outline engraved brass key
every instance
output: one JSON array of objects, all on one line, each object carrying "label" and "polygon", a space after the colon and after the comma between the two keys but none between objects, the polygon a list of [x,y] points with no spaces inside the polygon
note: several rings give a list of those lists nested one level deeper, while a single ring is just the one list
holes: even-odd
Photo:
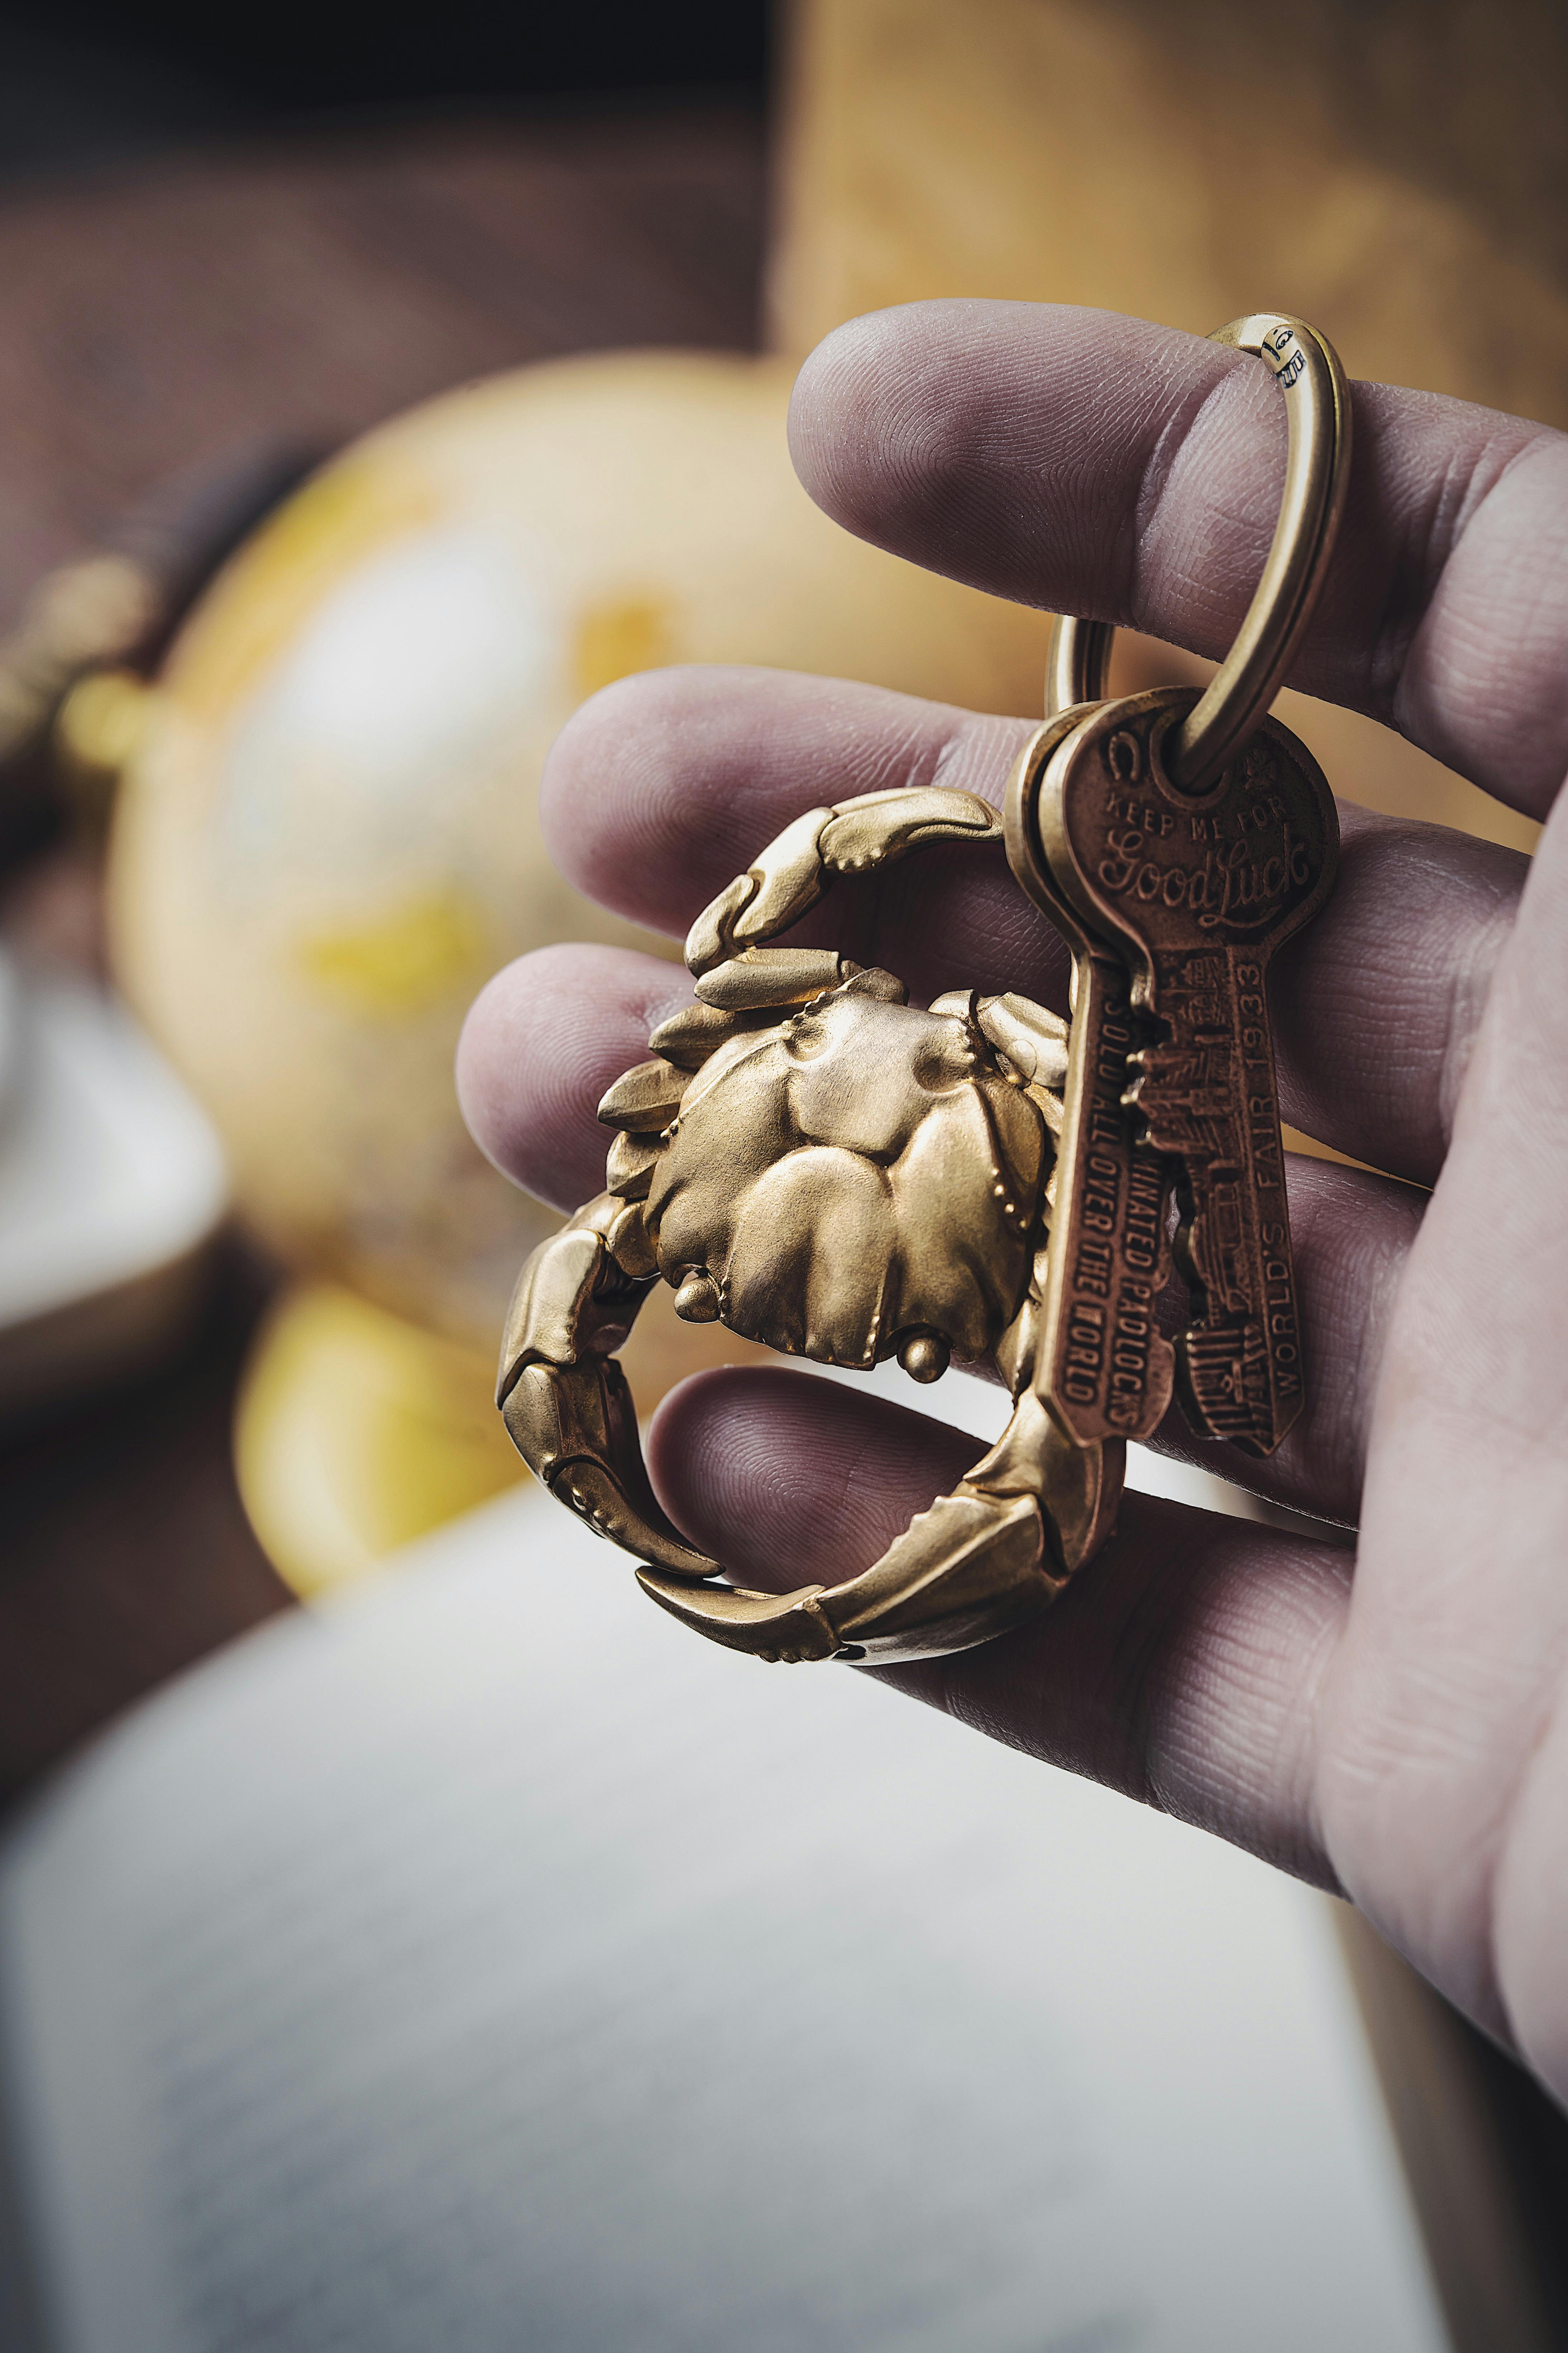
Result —
[{"label": "engraved brass key", "polygon": [[1035,1386],[1055,1420],[1079,1442],[1151,1436],[1171,1393],[1172,1353],[1154,1324],[1172,1176],[1180,1172],[1178,1261],[1194,1292],[1194,1317],[1176,1345],[1176,1387],[1194,1428],[1259,1453],[1272,1451],[1301,1408],[1304,1386],[1265,982],[1271,950],[1314,913],[1331,886],[1338,834],[1331,797],[1306,750],[1263,715],[1299,642],[1328,565],[1347,488],[1351,412],[1333,351],[1303,322],[1260,313],[1220,330],[1215,339],[1262,356],[1286,396],[1289,433],[1285,490],[1264,576],[1226,662],[1203,696],[1183,689],[1105,703],[1111,628],[1068,618],[1058,624],[1047,676],[1047,723],[1023,749],[1008,789],[1005,833],[1013,872],[1068,938],[1074,953],[1074,1020]]},{"label": "engraved brass key", "polygon": [[1305,1394],[1266,981],[1272,953],[1319,910],[1332,884],[1339,835],[1332,797],[1310,754],[1278,723],[1268,721],[1212,786],[1193,794],[1170,777],[1163,751],[1196,700],[1192,690],[1168,688],[1096,708],[1057,744],[1040,783],[1037,831],[1058,886],[1090,930],[1120,942],[1131,978],[1131,1003],[1156,1025],[1149,1042],[1131,1046],[1129,1097],[1146,1124],[1149,1147],[1180,1160],[1178,1262],[1194,1291],[1194,1318],[1177,1341],[1178,1392],[1194,1428],[1261,1455],[1272,1452],[1300,1411]]},{"label": "engraved brass key", "polygon": [[1070,1039],[1035,1386],[1058,1422],[1079,1445],[1152,1437],[1171,1401],[1173,1375],[1173,1346],[1156,1327],[1156,1306],[1170,1271],[1166,1228],[1174,1166],[1142,1134],[1143,1121],[1128,1103],[1130,1060],[1144,1027],[1132,1004],[1132,977],[1117,946],[1083,923],[1079,909],[1061,893],[1037,847],[1039,786],[1058,746],[1075,733],[1083,711],[1070,710],[1045,724],[1025,746],[1014,773],[1006,805],[1007,843],[1015,872],[1027,871],[1031,892],[1067,939],[1073,954]]}]

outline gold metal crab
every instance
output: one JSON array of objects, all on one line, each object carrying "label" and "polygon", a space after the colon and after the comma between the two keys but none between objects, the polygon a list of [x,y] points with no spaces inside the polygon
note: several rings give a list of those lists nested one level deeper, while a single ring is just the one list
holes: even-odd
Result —
[{"label": "gold metal crab", "polygon": [[[929,844],[1000,844],[1002,821],[986,803],[963,791],[916,787],[815,808],[790,826],[698,919],[686,945],[698,1001],[655,1030],[647,1060],[611,1087],[598,1115],[616,1130],[605,1189],[524,1264],[507,1319],[497,1398],[518,1451],[558,1498],[646,1563],[639,1582],[664,1608],[718,1641],[769,1659],[916,1658],[965,1648],[1033,1615],[1098,1545],[1119,1500],[1121,1449],[1070,1444],[1031,1388],[1068,1032],[1062,1019],[1019,996],[953,992],[917,1009],[899,979],[824,951],[764,945],[811,910],[835,876],[863,874]],[[737,1588],[673,1526],[652,1497],[626,1384],[612,1355],[658,1279],[676,1288],[676,1311],[815,1361],[863,1370],[894,1355],[918,1381],[936,1379],[951,1360],[993,1360],[1016,1399],[1007,1430],[984,1459],[858,1577],[778,1595]]]}]

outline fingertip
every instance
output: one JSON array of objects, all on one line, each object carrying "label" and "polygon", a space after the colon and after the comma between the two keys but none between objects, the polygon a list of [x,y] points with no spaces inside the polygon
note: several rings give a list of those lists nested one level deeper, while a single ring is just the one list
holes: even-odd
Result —
[{"label": "fingertip", "polygon": [[578,888],[620,914],[640,913],[626,880],[629,871],[625,860],[605,857],[600,846],[606,802],[613,800],[617,841],[638,822],[642,795],[628,788],[627,769],[639,774],[646,766],[649,732],[662,739],[668,730],[668,672],[646,672],[617,680],[595,692],[576,710],[556,736],[546,757],[540,786],[540,816],[546,849],[553,864]]},{"label": "fingertip", "polygon": [[561,1125],[560,1057],[556,1050],[564,1008],[584,996],[589,976],[584,965],[593,952],[571,946],[551,946],[519,958],[491,977],[470,1008],[458,1039],[454,1072],[459,1105],[473,1138],[495,1167],[542,1198],[556,1199],[561,1187],[552,1183],[538,1149],[542,1134]]},{"label": "fingertip", "polygon": [[959,455],[951,428],[952,410],[963,398],[962,376],[946,364],[968,354],[982,370],[997,305],[955,299],[903,305],[864,314],[834,329],[806,359],[795,380],[788,417],[789,447],[798,476],[814,501],[844,527],[878,543],[897,546],[897,510],[906,502],[925,509],[941,502],[939,477],[952,471]]},{"label": "fingertip", "polygon": [[848,521],[844,511],[855,484],[853,470],[846,466],[847,452],[862,438],[867,422],[865,412],[879,378],[884,376],[896,332],[889,323],[898,314],[884,311],[858,316],[837,327],[818,343],[799,369],[792,392],[787,418],[788,444],[798,478],[816,503],[839,521]]},{"label": "fingertip", "polygon": [[739,838],[736,783],[778,749],[778,738],[805,725],[828,691],[816,680],[737,666],[676,665],[626,677],[599,691],[574,712],[551,747],[541,782],[540,812],[545,844],[554,864],[585,894],[612,912],[679,935],[754,839]]},{"label": "fingertip", "polygon": [[631,951],[565,944],[537,950],[508,965],[489,982],[470,1008],[458,1040],[454,1076],[460,1107],[475,1141],[496,1167],[536,1197],[560,1208],[572,1209],[602,1189],[608,1133],[595,1118],[596,1105],[613,1081],[645,1054],[649,1029],[690,994],[680,968]]},{"label": "fingertip", "polygon": [[510,966],[491,976],[468,1010],[458,1039],[454,1060],[454,1083],[461,1114],[473,1140],[494,1166],[502,1166],[499,1155],[503,1122],[503,1092],[498,1045],[509,1015],[508,987]]}]

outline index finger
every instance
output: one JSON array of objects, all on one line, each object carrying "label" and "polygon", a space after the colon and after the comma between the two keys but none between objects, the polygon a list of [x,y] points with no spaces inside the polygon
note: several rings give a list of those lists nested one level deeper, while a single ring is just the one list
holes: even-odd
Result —
[{"label": "index finger", "polygon": [[[675,669],[620,681],[584,705],[556,741],[541,790],[545,836],[561,868],[584,892],[636,921],[678,933],[803,809],[874,789],[939,784],[996,801],[1028,723],[978,716],[867,687],[763,671]],[[1285,1117],[1336,1149],[1424,1184],[1435,1180],[1490,969],[1511,923],[1528,862],[1515,853],[1439,828],[1384,819],[1344,805],[1340,878],[1324,914],[1283,951],[1270,980]],[[789,935],[797,944],[824,944],[894,972],[925,1001],[946,988],[1016,989],[1065,1011],[1068,978],[1066,944],[1012,879],[999,849],[947,856],[930,849],[870,879],[847,883]]]},{"label": "index finger", "polygon": [[[939,301],[872,314],[836,330],[802,368],[792,407],[791,445],[805,487],[846,527],[906,558],[1016,601],[1118,621],[1213,657],[1226,652],[1257,584],[1275,523],[1287,432],[1279,396],[1258,362],[1199,338],[1108,313],[1053,305]],[[1544,817],[1568,764],[1568,676],[1561,658],[1568,617],[1568,438],[1536,424],[1436,396],[1360,383],[1353,387],[1354,449],[1348,506],[1331,568],[1291,682],[1381,718],[1514,807]]]}]

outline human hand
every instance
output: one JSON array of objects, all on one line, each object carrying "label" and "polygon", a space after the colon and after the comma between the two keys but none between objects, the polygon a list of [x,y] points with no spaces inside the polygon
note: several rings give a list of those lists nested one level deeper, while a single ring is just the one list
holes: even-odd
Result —
[{"label": "human hand", "polygon": [[[1448,831],[1344,807],[1340,881],[1326,912],[1275,964],[1271,995],[1285,1118],[1384,1175],[1295,1157],[1289,1179],[1310,1398],[1278,1455],[1226,1472],[1325,1523],[1321,1542],[1132,1494],[1106,1548],[1033,1627],[896,1678],[987,1733],[1145,1799],[1351,1897],[1422,1970],[1568,2095],[1568,849],[1555,817],[1533,860]],[[837,331],[803,370],[791,420],[797,465],[816,498],[849,528],[911,559],[1022,602],[1125,622],[1210,656],[1223,653],[1249,599],[1273,527],[1283,440],[1278,395],[1257,363],[1197,339],[1105,314],[1020,304],[936,303],[877,315]],[[1350,508],[1295,683],[1382,719],[1518,809],[1548,818],[1568,761],[1568,438],[1510,417],[1424,395],[1359,385]],[[615,911],[673,934],[806,806],[932,780],[998,799],[1027,723],[983,717],[849,684],[763,671],[686,670],[628,680],[586,704],[558,742],[543,786],[546,836],[568,877]],[[668,1398],[650,1432],[650,1472],[671,1517],[747,1584],[779,1588],[857,1573],[982,1450],[928,1418],[780,1368],[708,1374]],[[566,1208],[601,1188],[605,1139],[595,1105],[689,989],[658,959],[587,947],[541,951],[491,982],[464,1032],[458,1082],[475,1135],[509,1175]],[[1064,1008],[1066,953],[1000,863],[923,856],[835,898],[798,934],[898,972],[920,1000],[953,987],[1018,990]],[[1173,1417],[1159,1442],[1213,1464]]]}]

